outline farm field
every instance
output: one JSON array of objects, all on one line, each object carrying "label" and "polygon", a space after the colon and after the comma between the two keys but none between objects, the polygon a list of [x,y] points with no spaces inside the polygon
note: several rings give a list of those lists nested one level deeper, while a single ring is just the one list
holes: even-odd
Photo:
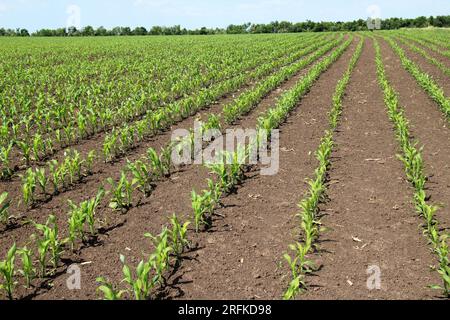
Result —
[{"label": "farm field", "polygon": [[[450,293],[449,229],[450,225],[450,32],[444,29],[407,30],[349,33],[309,33],[266,35],[225,35],[205,36],[0,39],[0,299],[30,300],[165,299],[323,300],[336,299],[449,299]],[[195,120],[202,120],[202,132],[214,129],[226,139],[230,129],[279,130],[279,171],[273,175],[260,175],[261,164],[238,163],[237,157],[250,151],[251,142],[237,147],[228,164],[174,164],[172,157],[174,150],[195,144]],[[173,131],[187,129],[186,139],[172,141]],[[207,149],[213,142],[204,144],[190,156]]]}]

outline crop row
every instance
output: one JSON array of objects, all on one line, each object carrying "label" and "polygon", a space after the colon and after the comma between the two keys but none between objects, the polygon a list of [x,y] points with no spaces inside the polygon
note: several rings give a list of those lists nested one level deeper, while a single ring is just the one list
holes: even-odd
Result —
[{"label": "crop row", "polygon": [[409,41],[408,41],[403,38],[399,38],[400,41],[409,47],[409,48],[423,57],[429,62],[437,67],[448,76],[450,76],[450,68],[448,68],[445,64],[433,57],[425,50],[421,48],[420,48]]},{"label": "crop row", "polygon": [[[313,62],[336,46],[338,42],[342,40],[343,36],[342,34],[339,39],[323,46],[323,43],[318,43],[320,49],[305,59],[300,61],[297,63],[268,78],[264,81],[260,83],[251,91],[249,91],[241,95],[231,103],[225,107],[223,111],[225,120],[228,124],[231,124],[238,120],[240,116],[244,115],[249,112],[254,105],[267,95],[267,93],[271,91],[283,82],[288,79],[299,70]],[[312,50],[307,50],[305,54],[312,52]],[[316,45],[315,47],[310,49],[316,49]]]},{"label": "crop row", "polygon": [[339,81],[336,87],[332,100],[332,107],[329,116],[329,121],[330,129],[326,131],[315,154],[318,161],[319,165],[315,171],[315,175],[313,179],[308,180],[309,188],[307,196],[299,202],[298,207],[301,209],[297,216],[300,218],[300,227],[302,231],[302,240],[288,246],[293,252],[293,256],[287,253],[284,256],[291,270],[291,281],[283,297],[286,300],[294,299],[298,294],[307,288],[305,280],[306,275],[313,272],[316,268],[314,262],[308,259],[308,255],[313,253],[318,250],[317,243],[320,233],[323,229],[322,224],[318,215],[320,210],[319,206],[323,199],[326,189],[327,174],[331,164],[330,160],[334,145],[333,138],[333,134],[337,129],[342,111],[342,103],[345,92],[353,71],[358,61],[362,51],[365,40],[361,38],[357,47],[343,76]]},{"label": "crop row", "polygon": [[397,43],[390,37],[385,38],[392,48],[399,57],[401,61],[403,67],[414,77],[419,84],[428,94],[439,106],[448,119],[450,116],[450,100],[446,97],[444,92],[442,88],[426,73],[421,70],[419,66],[409,59],[406,55],[403,49],[399,47]]},{"label": "crop row", "polygon": [[429,41],[429,37],[422,37],[415,34],[403,33],[401,33],[402,35],[403,36],[418,43],[423,46],[430,49],[435,52],[441,55],[442,56],[450,58],[450,51],[447,51],[438,46],[435,42],[431,42]]},{"label": "crop row", "polygon": [[432,285],[431,287],[437,289],[441,289],[447,298],[450,296],[450,273],[449,250],[447,242],[449,235],[444,233],[439,227],[439,223],[435,216],[438,209],[436,205],[428,203],[428,196],[426,192],[426,187],[427,177],[424,171],[424,162],[421,153],[423,150],[417,147],[418,142],[413,141],[409,129],[409,124],[399,103],[398,96],[387,79],[382,59],[379,43],[375,40],[377,72],[380,85],[384,93],[384,98],[389,117],[394,125],[395,133],[402,152],[398,157],[404,165],[406,175],[408,180],[414,188],[414,202],[417,212],[424,220],[424,233],[432,247],[432,251],[437,257],[439,261],[439,266],[437,270],[441,277],[443,282],[443,286]]}]

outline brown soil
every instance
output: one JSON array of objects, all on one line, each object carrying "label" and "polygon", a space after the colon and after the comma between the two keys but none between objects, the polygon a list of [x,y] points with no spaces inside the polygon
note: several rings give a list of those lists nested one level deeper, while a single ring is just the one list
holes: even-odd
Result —
[{"label": "brown soil", "polygon": [[[323,217],[322,222],[326,228],[331,228],[323,236],[319,261],[323,268],[309,282],[313,288],[302,298],[311,299],[412,299],[431,298],[433,293],[425,287],[438,279],[429,272],[428,267],[434,260],[418,227],[420,221],[411,205],[412,193],[405,178],[402,164],[395,156],[399,149],[384,104],[382,92],[377,81],[373,40],[368,40],[347,89],[347,95],[343,103],[343,113],[339,131],[335,135],[336,147],[333,156],[328,193],[329,201],[322,207]],[[378,266],[381,271],[381,290],[369,290],[367,286],[368,276],[367,271],[370,266]]]}]

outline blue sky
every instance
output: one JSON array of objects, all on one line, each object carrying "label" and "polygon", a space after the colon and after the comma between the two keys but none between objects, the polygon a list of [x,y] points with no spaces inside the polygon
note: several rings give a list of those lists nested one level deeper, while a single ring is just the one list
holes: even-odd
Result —
[{"label": "blue sky", "polygon": [[223,27],[229,24],[249,22],[262,23],[277,20],[286,20],[296,22],[309,19],[315,21],[345,21],[361,18],[366,18],[371,13],[377,12],[383,17],[414,17],[422,15],[445,15],[450,14],[450,0],[314,0],[160,0],[0,0],[0,26],[9,28],[24,27],[32,31],[42,28],[66,27],[69,17],[77,16],[77,10],[68,10],[68,8],[80,8],[79,21],[81,26],[91,25],[95,27],[102,26],[109,28],[120,25],[133,27],[140,26],[149,27],[155,25],[164,25],[168,26],[178,24],[190,28],[198,28],[202,26],[213,27]]}]

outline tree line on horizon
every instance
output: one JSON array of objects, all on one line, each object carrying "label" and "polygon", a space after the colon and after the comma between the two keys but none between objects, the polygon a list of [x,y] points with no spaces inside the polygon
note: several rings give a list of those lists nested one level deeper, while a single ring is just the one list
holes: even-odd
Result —
[{"label": "tree line on horizon", "polygon": [[[137,27],[133,29],[129,27],[116,27],[109,30],[103,27],[95,28],[91,26],[87,26],[79,30],[75,27],[52,29],[42,29],[32,33],[23,28],[13,29],[0,28],[0,36],[20,36],[24,37],[33,36],[62,36],[123,36],[164,35],[202,35],[225,34],[238,34],[287,33],[315,32],[350,31],[368,31],[367,21],[362,19],[353,21],[347,22],[316,22],[310,21],[295,23],[284,21],[279,22],[277,21],[266,24],[257,24],[247,23],[239,25],[230,25],[226,28],[209,28],[203,27],[199,29],[191,30],[183,28],[179,25],[169,27],[161,26],[154,26],[148,30],[144,27]],[[381,30],[392,30],[404,28],[450,27],[450,15],[445,16],[427,17],[423,16],[411,19],[397,18],[381,19]]]}]

